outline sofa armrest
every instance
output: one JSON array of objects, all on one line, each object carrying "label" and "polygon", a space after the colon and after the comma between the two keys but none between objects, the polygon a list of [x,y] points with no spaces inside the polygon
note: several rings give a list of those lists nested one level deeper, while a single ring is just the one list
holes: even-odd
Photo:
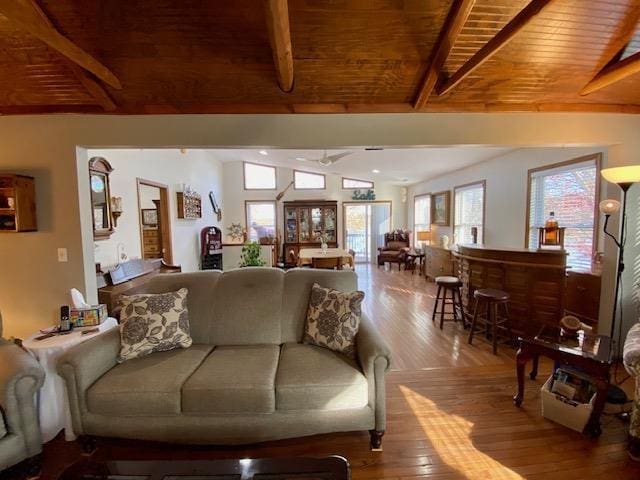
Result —
[{"label": "sofa armrest", "polygon": [[384,432],[386,423],[385,389],[384,376],[389,369],[391,364],[391,354],[389,349],[382,339],[369,319],[363,313],[356,340],[358,359],[362,370],[369,384],[369,403],[375,410],[375,430]]},{"label": "sofa armrest", "polygon": [[97,380],[116,365],[120,349],[120,336],[119,329],[115,328],[96,336],[92,339],[72,347],[59,358],[57,365],[58,372],[66,384],[72,420],[75,432],[79,434],[85,433],[82,426],[82,413],[86,412],[86,392]]},{"label": "sofa armrest", "polygon": [[628,332],[624,345],[623,352],[623,360],[626,370],[632,375],[637,377],[640,376],[640,323],[636,323]]},{"label": "sofa armrest", "polygon": [[4,342],[0,347],[0,407],[4,412],[5,419],[10,432],[20,436],[24,439],[26,449],[29,457],[41,452],[41,438],[34,396],[44,383],[45,374],[42,368],[34,357],[16,345]]}]

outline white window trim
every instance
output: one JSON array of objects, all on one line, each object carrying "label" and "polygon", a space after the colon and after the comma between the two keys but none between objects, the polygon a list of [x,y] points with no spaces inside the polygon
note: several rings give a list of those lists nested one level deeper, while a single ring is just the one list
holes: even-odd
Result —
[{"label": "white window trim", "polygon": [[482,190],[482,223],[479,235],[479,244],[485,243],[486,219],[486,180],[481,180],[454,187],[453,192],[453,213],[452,232],[455,242],[459,244],[459,240],[456,236],[456,231],[457,227],[467,225],[465,224],[456,224],[456,213],[458,209],[456,203],[457,193],[478,188],[479,186]]},{"label": "white window trim", "polygon": [[[251,240],[251,228],[249,222],[249,207],[252,205],[264,205],[268,204],[273,206],[274,216],[274,235],[278,234],[277,233],[277,202],[274,200],[245,200],[245,228],[247,236],[247,240]],[[256,241],[260,241],[257,238]]]},{"label": "white window trim", "polygon": [[[301,170],[294,169],[293,174],[294,186],[294,190],[326,190],[326,175],[321,173],[305,171]],[[296,183],[296,173],[300,173],[317,176],[322,177],[323,181],[323,187],[298,187]]]},{"label": "white window trim", "polygon": [[[277,190],[277,167],[270,165],[266,165],[254,162],[243,161],[242,169],[243,179],[243,187],[245,191],[272,191]],[[264,188],[248,188],[246,178],[246,165],[248,164],[268,168],[273,170],[274,180],[274,187],[272,188],[268,187]]]}]

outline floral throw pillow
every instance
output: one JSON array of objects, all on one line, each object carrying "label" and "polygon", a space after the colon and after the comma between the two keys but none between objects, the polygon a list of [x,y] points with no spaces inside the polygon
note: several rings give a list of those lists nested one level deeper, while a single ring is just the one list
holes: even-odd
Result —
[{"label": "floral throw pillow", "polygon": [[188,348],[192,343],[190,332],[187,304],[188,289],[184,288],[177,291],[160,294],[139,294],[121,297],[120,302],[122,307],[120,333],[121,339],[120,362],[145,356],[155,352],[166,351],[179,348]]},{"label": "floral throw pillow", "polygon": [[325,288],[316,283],[311,290],[303,343],[321,346],[346,355],[351,358],[356,358],[356,349],[355,340],[359,328],[361,315],[361,305],[364,298],[364,292],[359,291],[345,293],[329,288]]}]

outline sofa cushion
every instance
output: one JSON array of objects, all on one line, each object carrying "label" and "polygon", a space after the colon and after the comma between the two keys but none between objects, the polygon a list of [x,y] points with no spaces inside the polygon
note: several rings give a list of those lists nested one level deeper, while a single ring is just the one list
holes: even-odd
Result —
[{"label": "sofa cushion", "polygon": [[7,435],[7,432],[5,420],[3,414],[1,410],[0,411],[0,439],[1,439]]},{"label": "sofa cushion", "polygon": [[190,335],[187,302],[188,289],[182,288],[178,291],[159,294],[137,294],[129,296],[125,295],[120,296],[121,312],[121,346],[119,362],[142,357],[157,352],[167,351],[179,348],[188,348],[193,343]]},{"label": "sofa cushion", "polygon": [[275,345],[257,345],[253,346],[224,346],[216,348],[182,387],[182,409],[185,413],[208,414],[249,413],[272,413],[275,409],[275,401],[274,382],[277,369],[280,347]]},{"label": "sofa cushion", "polygon": [[281,344],[281,319],[284,272],[276,268],[254,267],[248,267],[224,272],[219,279],[211,306],[213,317],[210,327],[210,343],[217,345],[234,345]]},{"label": "sofa cushion", "polygon": [[303,344],[285,344],[282,349],[276,380],[276,410],[333,410],[362,408],[368,404],[368,383],[355,362],[342,355],[321,347]]},{"label": "sofa cushion", "polygon": [[89,411],[99,414],[125,416],[165,415],[181,414],[181,387],[201,364],[214,347],[207,345],[193,345],[189,348],[156,353],[117,365],[96,381],[87,391],[87,403]]}]

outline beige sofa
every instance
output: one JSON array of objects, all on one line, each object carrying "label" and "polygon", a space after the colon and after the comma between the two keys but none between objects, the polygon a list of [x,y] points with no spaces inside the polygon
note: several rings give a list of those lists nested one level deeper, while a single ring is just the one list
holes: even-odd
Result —
[{"label": "beige sofa", "polygon": [[193,344],[190,348],[159,353],[118,364],[116,360],[120,346],[118,330],[107,332],[68,351],[59,361],[58,369],[67,384],[74,427],[79,434],[195,444],[240,444],[333,432],[370,430],[372,448],[379,448],[385,428],[385,395],[384,376],[389,367],[389,352],[368,319],[364,317],[357,337],[358,361],[354,362],[327,349],[301,343],[310,290],[314,282],[343,291],[357,290],[357,275],[351,271],[296,269],[285,272],[277,269],[257,267],[221,272],[216,271],[160,275],[149,284],[148,293],[174,291],[182,287],[189,288],[188,304]]},{"label": "beige sofa", "polygon": [[44,371],[33,357],[13,343],[2,339],[2,320],[0,316],[0,472],[7,468],[25,460],[30,459],[24,465],[26,474],[34,473],[39,470],[39,455],[42,451],[42,442],[34,396],[43,384],[45,376]]}]

